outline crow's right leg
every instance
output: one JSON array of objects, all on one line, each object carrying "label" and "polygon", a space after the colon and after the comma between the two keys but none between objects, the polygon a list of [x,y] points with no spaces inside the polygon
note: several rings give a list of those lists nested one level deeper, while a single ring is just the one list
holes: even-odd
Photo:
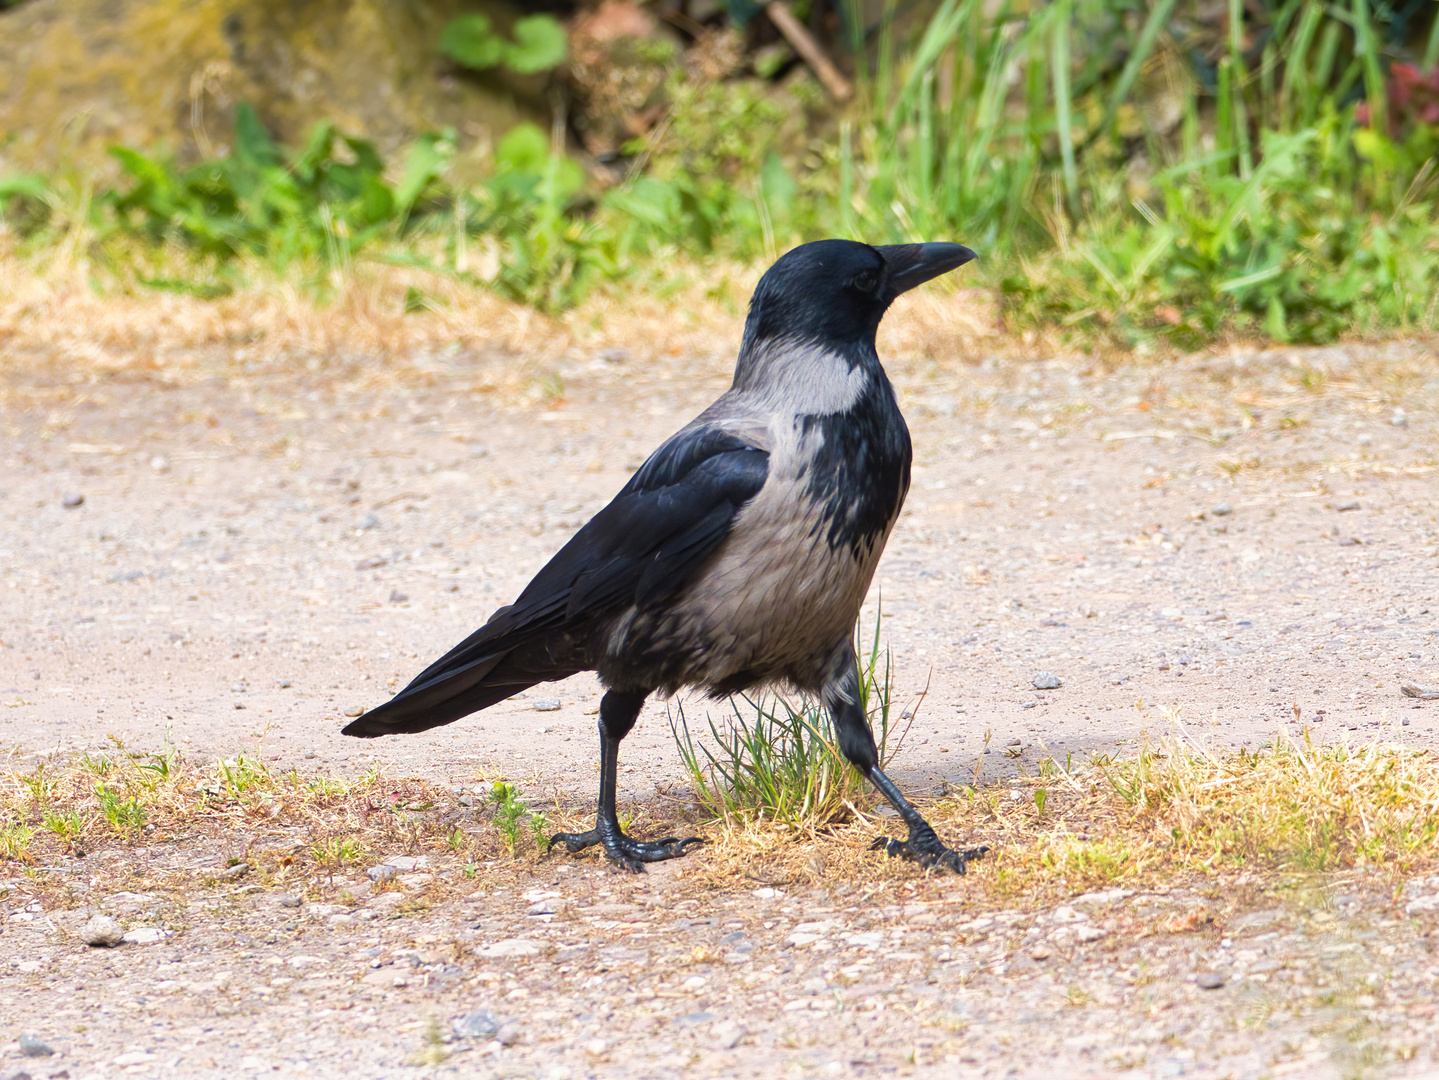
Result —
[{"label": "crow's right leg", "polygon": [[883,850],[888,856],[907,858],[927,868],[936,867],[964,875],[968,863],[982,857],[988,847],[956,850],[943,845],[930,825],[878,766],[878,752],[868,720],[859,704],[859,679],[857,665],[852,648],[846,643],[842,653],[837,653],[822,695],[842,752],[874,785],[899,814],[910,833],[904,842],[881,835],[871,845],[872,850]]},{"label": "crow's right leg", "polygon": [[636,841],[622,831],[618,820],[616,804],[618,748],[621,741],[632,728],[649,692],[607,691],[601,702],[599,728],[601,739],[601,776],[596,827],[581,833],[559,833],[551,837],[551,845],[563,843],[567,851],[574,854],[596,844],[601,844],[607,857],[624,869],[634,872],[644,872],[644,863],[668,860],[686,854],[689,847],[702,844],[704,839],[697,837],[680,838],[670,837],[655,841]]}]

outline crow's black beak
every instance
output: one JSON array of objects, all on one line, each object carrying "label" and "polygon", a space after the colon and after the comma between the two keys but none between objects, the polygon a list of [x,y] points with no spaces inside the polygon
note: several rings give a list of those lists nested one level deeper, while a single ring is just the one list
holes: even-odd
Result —
[{"label": "crow's black beak", "polygon": [[923,244],[883,245],[876,247],[889,266],[889,293],[893,298],[925,282],[959,267],[978,257],[971,249],[959,244],[943,242],[932,242]]}]

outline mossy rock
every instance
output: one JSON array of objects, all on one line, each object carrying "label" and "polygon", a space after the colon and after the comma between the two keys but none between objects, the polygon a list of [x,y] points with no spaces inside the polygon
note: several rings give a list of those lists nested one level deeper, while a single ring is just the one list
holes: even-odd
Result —
[{"label": "mossy rock", "polygon": [[[236,104],[249,101],[273,135],[283,142],[297,144],[316,121],[331,118],[343,131],[370,138],[386,155],[422,131],[454,126],[464,141],[491,140],[520,120],[544,115],[536,86],[465,75],[440,56],[435,45],[450,17],[478,6],[445,0],[32,0],[0,14],[0,172],[49,171],[70,165],[107,171],[106,148],[116,144],[165,149],[185,161],[227,151]],[[516,15],[508,5],[480,5],[502,26]]]}]

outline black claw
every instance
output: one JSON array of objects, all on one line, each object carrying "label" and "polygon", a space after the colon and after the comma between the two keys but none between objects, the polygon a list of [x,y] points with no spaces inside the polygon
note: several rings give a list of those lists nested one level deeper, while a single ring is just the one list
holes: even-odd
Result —
[{"label": "black claw", "polygon": [[551,848],[562,843],[569,854],[576,854],[596,844],[603,846],[605,855],[621,869],[635,873],[645,873],[644,863],[669,860],[687,855],[689,846],[702,845],[705,841],[699,837],[667,837],[657,841],[637,841],[618,830],[602,830],[598,827],[582,833],[556,833],[550,839]]},{"label": "black claw", "polygon": [[926,868],[942,868],[961,875],[966,873],[968,863],[980,859],[989,849],[987,845],[971,849],[957,850],[946,847],[938,839],[931,828],[925,827],[912,829],[909,838],[902,842],[883,836],[876,838],[871,845],[871,850],[881,850],[889,857],[903,858],[917,863]]},{"label": "black claw", "polygon": [[563,843],[568,853],[576,854],[595,844],[600,842],[600,837],[597,829],[592,829],[582,833],[559,833],[552,835],[549,842],[551,848],[558,844]]}]

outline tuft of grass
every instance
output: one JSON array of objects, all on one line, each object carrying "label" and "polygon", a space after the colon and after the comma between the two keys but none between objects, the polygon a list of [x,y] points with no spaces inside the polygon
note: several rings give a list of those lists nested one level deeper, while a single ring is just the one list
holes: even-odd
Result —
[{"label": "tuft of grass", "polygon": [[1286,870],[1325,871],[1348,866],[1393,864],[1404,872],[1439,850],[1439,763],[1432,754],[1377,743],[1355,746],[1345,742],[1315,745],[1307,730],[1298,738],[1284,735],[1262,749],[1217,756],[1178,739],[1142,750],[1137,756],[1102,770],[1113,791],[1135,812],[1130,828],[1146,829],[1170,851],[1170,860],[1186,867],[1257,865]]},{"label": "tuft of grass", "polygon": [[[868,784],[841,752],[822,707],[815,702],[794,703],[781,696],[731,698],[732,717],[723,725],[706,716],[710,739],[695,739],[682,705],[669,717],[672,732],[698,803],[712,819],[732,823],[768,822],[795,832],[811,832],[850,820],[873,799]],[[861,670],[861,705],[876,732],[882,766],[897,752],[902,733],[891,750],[892,660],[889,650],[880,647],[878,615]]]},{"label": "tuft of grass", "polygon": [[358,864],[365,856],[356,838],[348,836],[331,836],[315,842],[310,846],[310,854],[318,866],[331,873],[343,867]]},{"label": "tuft of grass", "polygon": [[46,809],[43,819],[43,827],[60,838],[67,851],[73,852],[76,847],[76,842],[84,831],[88,816],[79,811],[61,812]]},{"label": "tuft of grass", "polygon": [[537,852],[542,855],[549,850],[549,821],[544,814],[531,811],[517,787],[505,781],[496,781],[491,790],[491,800],[494,805],[492,821],[509,856],[514,858],[523,838],[527,834],[531,837]]},{"label": "tuft of grass", "polygon": [[233,759],[222,760],[217,763],[218,778],[230,795],[238,797],[261,791],[267,791],[273,789],[274,781],[268,769],[262,761],[245,756],[242,752]]},{"label": "tuft of grass", "polygon": [[145,824],[147,815],[144,807],[137,796],[133,794],[126,796],[109,784],[102,783],[95,786],[94,792],[101,815],[117,833],[126,833],[140,828]]},{"label": "tuft of grass", "polygon": [[29,846],[35,834],[35,830],[24,823],[11,822],[0,826],[0,860],[26,862],[33,861]]},{"label": "tuft of grass", "polygon": [[[932,820],[943,831],[960,827],[991,846],[991,855],[979,869],[1001,893],[1019,894],[1150,883],[1194,876],[1255,872],[1270,876],[1327,874],[1365,866],[1402,876],[1439,862],[1439,755],[1381,744],[1314,743],[1308,733],[1280,736],[1260,749],[1215,753],[1198,745],[1180,729],[1174,737],[1147,745],[1128,758],[1097,755],[1085,766],[1050,764],[1044,775],[1007,782],[996,788],[966,788],[932,806]],[[1033,788],[1032,800],[1021,797],[1025,787]]]}]

